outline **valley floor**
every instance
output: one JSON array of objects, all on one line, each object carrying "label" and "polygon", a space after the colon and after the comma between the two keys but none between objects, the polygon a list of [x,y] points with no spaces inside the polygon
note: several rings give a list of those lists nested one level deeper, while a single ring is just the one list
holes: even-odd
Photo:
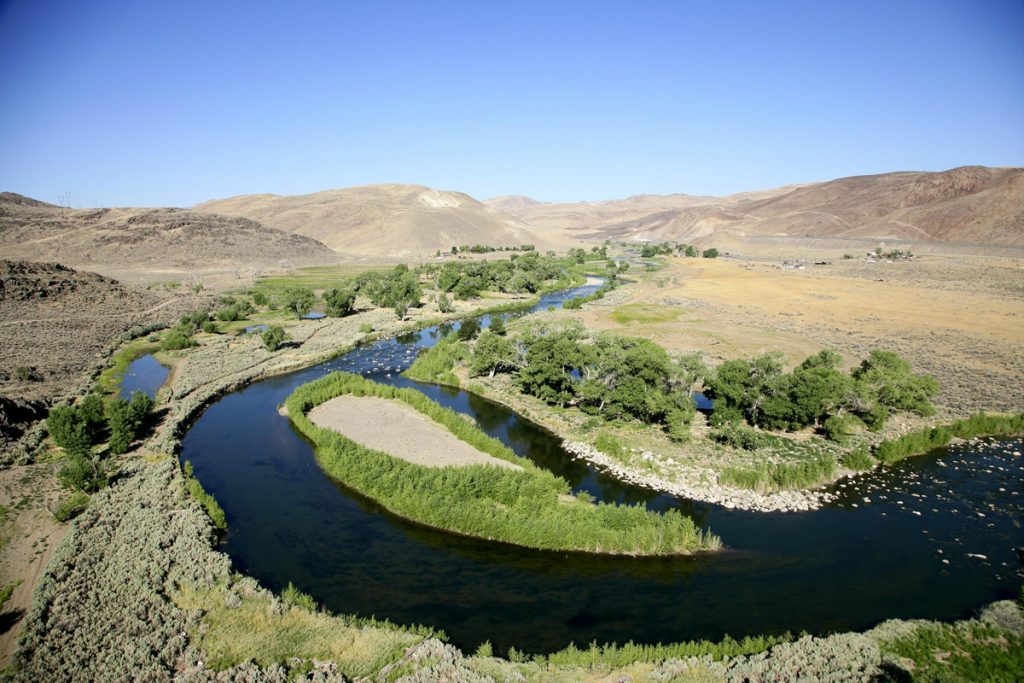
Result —
[{"label": "valley floor", "polygon": [[[988,661],[1004,677],[1020,671],[1024,621],[1017,603],[1003,602],[987,608],[979,619],[954,625],[893,621],[866,633],[802,638],[757,654],[636,657],[627,665],[602,652],[548,660],[514,662],[482,652],[471,657],[425,633],[314,612],[300,599],[274,596],[251,580],[233,573],[227,556],[217,551],[215,531],[197,503],[186,494],[173,454],[184,426],[216,396],[254,380],[309,365],[369,337],[396,333],[407,326],[385,310],[347,318],[296,322],[287,327],[294,344],[276,355],[264,350],[256,337],[204,336],[198,348],[174,354],[175,370],[161,397],[166,416],[160,429],[136,454],[123,460],[123,473],[110,488],[98,494],[80,519],[58,531],[36,530],[44,552],[30,567],[41,567],[49,551],[54,557],[38,582],[10,680],[144,679],[281,681],[298,674],[316,674],[319,680],[567,680],[782,680],[805,679],[861,680],[875,676],[977,675],[979,663]],[[579,311],[547,315],[580,317],[588,326],[647,336],[675,350],[702,350],[717,360],[781,348],[795,361],[828,344],[852,359],[887,341],[919,369],[935,373],[944,386],[942,417],[958,416],[978,409],[1019,410],[1024,403],[1024,344],[1020,338],[1019,266],[991,264],[957,271],[949,286],[929,283],[945,266],[924,261],[882,268],[914,267],[888,279],[907,283],[877,283],[865,265],[836,266],[823,277],[816,271],[780,271],[767,264],[680,261]],[[5,475],[13,479],[30,476],[34,466],[13,466]],[[971,276],[982,282],[975,290],[965,285]],[[359,331],[364,323],[374,326],[373,334]]]}]

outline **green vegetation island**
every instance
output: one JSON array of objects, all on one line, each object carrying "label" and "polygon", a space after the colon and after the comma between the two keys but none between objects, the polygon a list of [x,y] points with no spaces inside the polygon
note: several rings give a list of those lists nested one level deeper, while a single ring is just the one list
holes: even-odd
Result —
[{"label": "green vegetation island", "polygon": [[[385,507],[389,512],[417,523],[472,537],[546,550],[635,555],[668,555],[720,548],[720,539],[697,528],[691,519],[674,510],[663,513],[649,512],[641,505],[596,504],[584,497],[571,495],[568,483],[521,457],[450,410],[431,401],[418,391],[381,385],[349,373],[334,373],[298,388],[285,402],[289,419],[315,446],[316,458],[326,473]],[[378,397],[402,402],[421,413],[479,451],[519,466],[515,469],[483,465],[430,467],[410,462],[356,443],[342,434],[316,425],[307,416],[313,408],[341,395]]]}]

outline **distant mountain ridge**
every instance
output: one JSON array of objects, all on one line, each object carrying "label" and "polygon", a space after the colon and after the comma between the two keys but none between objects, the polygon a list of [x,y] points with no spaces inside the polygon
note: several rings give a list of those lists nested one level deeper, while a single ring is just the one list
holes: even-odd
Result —
[{"label": "distant mountain ridge", "polygon": [[557,231],[577,239],[708,240],[722,236],[854,237],[1016,245],[1024,245],[1024,169],[971,166],[940,172],[901,172],[842,178],[830,181],[720,197],[704,197],[685,195],[640,195],[621,200],[562,204],[511,202],[497,198],[508,211],[540,229]]},{"label": "distant mountain ridge", "polygon": [[285,196],[268,194],[246,195],[202,203],[193,207],[195,211],[247,217],[278,229],[314,238],[338,252],[363,256],[404,258],[428,255],[438,250],[447,251],[453,246],[469,245],[510,246],[533,243],[538,249],[563,247],[564,241],[559,233],[548,234],[501,210],[492,208],[461,192],[439,190],[417,185],[385,184],[324,191],[305,195]]}]

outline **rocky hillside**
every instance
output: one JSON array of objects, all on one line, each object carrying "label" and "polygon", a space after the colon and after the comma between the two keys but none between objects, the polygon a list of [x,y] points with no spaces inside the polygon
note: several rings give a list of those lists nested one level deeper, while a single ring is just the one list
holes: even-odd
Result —
[{"label": "rocky hillside", "polygon": [[124,332],[134,326],[158,322],[170,323],[199,304],[197,298],[189,292],[174,293],[137,290],[97,274],[77,271],[58,264],[0,260],[0,337],[6,342],[0,345],[0,447],[4,440],[18,435],[19,423],[33,418],[52,400],[64,396],[85,382],[93,368]]},{"label": "rocky hillside", "polygon": [[969,166],[936,173],[906,172],[843,178],[827,182],[721,197],[698,197],[686,195],[643,195],[622,200],[595,203],[553,204],[506,202],[505,208],[538,228],[559,231],[584,239],[632,239],[709,240],[722,237],[767,236],[893,239],[988,244],[1024,245],[1024,169]]},{"label": "rocky hillside", "polygon": [[447,251],[453,246],[480,244],[494,246],[510,246],[528,243],[543,249],[561,247],[566,240],[537,230],[520,219],[484,204],[463,193],[436,190],[418,185],[372,185],[293,196],[283,196],[268,194],[238,196],[197,205],[194,210],[251,218],[272,227],[317,239],[336,251],[361,256],[404,258],[431,255],[438,250]]},{"label": "rocky hillside", "polygon": [[6,257],[45,261],[56,261],[80,268],[110,270],[112,266],[140,271],[193,271],[254,267],[289,267],[336,262],[337,255],[313,239],[269,228],[251,220],[174,208],[136,209],[111,208],[97,209],[65,209],[5,192],[0,198],[0,249]]}]

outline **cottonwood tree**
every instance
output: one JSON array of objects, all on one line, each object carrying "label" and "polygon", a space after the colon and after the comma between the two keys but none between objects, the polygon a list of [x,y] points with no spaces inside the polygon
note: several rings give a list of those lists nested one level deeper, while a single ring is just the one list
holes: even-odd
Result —
[{"label": "cottonwood tree", "polygon": [[315,302],[315,295],[313,291],[307,288],[299,287],[289,287],[284,290],[283,295],[283,301],[285,308],[295,314],[297,318],[301,318],[307,315]]}]

